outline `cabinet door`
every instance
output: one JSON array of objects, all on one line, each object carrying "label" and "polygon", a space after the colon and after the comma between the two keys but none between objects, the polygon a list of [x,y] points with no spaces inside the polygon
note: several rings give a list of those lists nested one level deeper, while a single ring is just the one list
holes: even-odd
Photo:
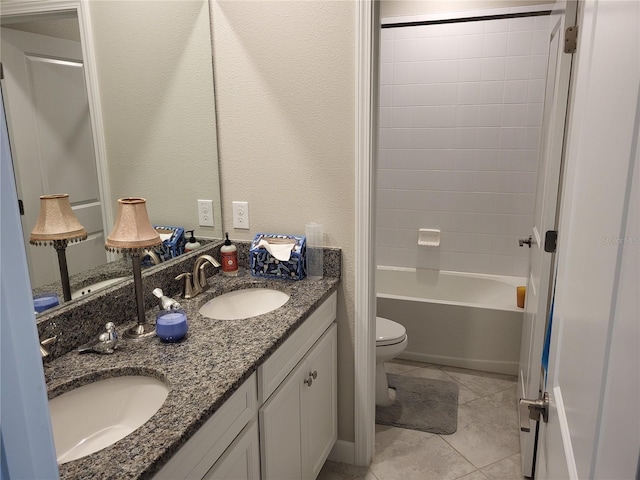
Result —
[{"label": "cabinet door", "polygon": [[315,479],[329,454],[337,438],[337,326],[333,324],[310,351],[305,360],[303,373],[308,382],[302,384],[301,407],[302,449],[302,458],[303,478]]},{"label": "cabinet door", "polygon": [[304,376],[304,360],[293,371],[284,381],[259,412],[260,428],[262,476],[263,480],[300,480],[302,476],[301,446],[300,403],[301,388]]},{"label": "cabinet door", "polygon": [[259,442],[257,421],[254,420],[251,424],[249,424],[211,469],[203,478],[203,480],[260,480]]}]

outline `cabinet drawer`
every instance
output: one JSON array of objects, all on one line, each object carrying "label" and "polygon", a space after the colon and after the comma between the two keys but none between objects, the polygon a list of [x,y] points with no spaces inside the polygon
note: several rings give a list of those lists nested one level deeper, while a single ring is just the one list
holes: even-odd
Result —
[{"label": "cabinet drawer", "polygon": [[337,293],[333,292],[328,299],[324,301],[298,329],[269,357],[265,363],[258,368],[258,396],[260,404],[266,401],[311,347],[320,337],[336,317],[337,299]]},{"label": "cabinet drawer", "polygon": [[232,442],[255,415],[257,411],[257,398],[256,375],[254,372],[222,406],[185,444],[153,478],[159,480],[196,479],[201,480],[204,476]]}]

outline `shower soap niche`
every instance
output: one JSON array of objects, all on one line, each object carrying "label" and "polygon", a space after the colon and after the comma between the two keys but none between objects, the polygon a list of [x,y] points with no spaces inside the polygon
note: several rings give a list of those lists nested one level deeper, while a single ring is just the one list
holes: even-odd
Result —
[{"label": "shower soap niche", "polygon": [[423,246],[440,246],[440,239],[441,231],[438,229],[422,229],[422,227],[419,231],[418,241],[418,245]]}]

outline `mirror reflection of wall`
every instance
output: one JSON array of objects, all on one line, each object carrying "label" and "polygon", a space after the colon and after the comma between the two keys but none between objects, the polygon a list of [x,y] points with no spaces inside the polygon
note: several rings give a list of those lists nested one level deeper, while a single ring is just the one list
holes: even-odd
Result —
[{"label": "mirror reflection of wall", "polygon": [[104,232],[105,226],[102,199],[108,199],[108,192],[101,191],[88,100],[85,86],[84,63],[76,13],[63,12],[44,15],[36,18],[15,17],[3,20],[2,35],[2,60],[5,73],[6,99],[13,159],[19,197],[23,205],[22,223],[32,288],[58,281],[59,276],[56,256],[52,248],[40,248],[29,244],[29,234],[36,222],[40,207],[39,196],[54,193],[69,193],[73,211],[90,235],[83,243],[70,245],[68,267],[72,275],[107,262],[107,256],[104,247]]},{"label": "mirror reflection of wall", "polygon": [[[74,148],[81,143],[88,149],[78,156],[84,163],[73,163],[67,151],[62,156],[63,167],[43,161],[38,165],[24,155],[12,138],[13,161],[17,176],[31,178],[42,172],[39,191],[22,189],[20,193],[25,204],[23,228],[27,241],[38,214],[38,195],[52,193],[69,193],[77,215],[93,239],[95,259],[76,252],[78,246],[90,247],[91,241],[71,246],[67,254],[71,275],[105,261],[104,237],[112,227],[113,216],[104,221],[89,212],[115,211],[117,199],[128,196],[146,197],[151,221],[157,225],[180,226],[196,230],[197,237],[222,238],[222,233],[210,30],[207,0],[176,1],[93,1],[80,5],[84,10],[78,18],[74,10],[55,17],[39,15],[30,17],[18,16],[3,5],[2,20],[2,62],[7,54],[5,31],[11,29],[11,36],[26,34],[46,36],[60,42],[75,45],[81,56],[68,53],[53,55],[58,62],[45,61],[46,55],[34,53],[29,47],[29,78],[20,84],[28,87],[49,82],[33,82],[32,77],[35,70],[50,70],[61,65],[75,72],[74,79],[61,81],[63,88],[75,84],[82,90],[85,77],[93,74],[99,117],[87,120],[88,108],[58,95],[62,107],[51,102],[53,123],[39,150],[51,154],[53,138],[61,124],[66,124],[76,140]],[[212,199],[214,206],[214,227],[198,226],[197,199]],[[53,267],[49,278],[32,273],[32,286],[59,279],[54,249],[38,248],[34,255],[48,256]],[[7,108],[12,135],[39,133],[43,126],[17,127],[11,120],[24,109]],[[103,137],[103,153],[98,148],[96,156],[104,155],[104,165],[97,168],[91,158],[94,129]],[[82,54],[88,47],[95,63],[82,68]],[[2,84],[5,99],[10,85],[5,64],[5,79]],[[67,115],[76,106],[75,121]],[[39,257],[29,263],[47,264]],[[36,207],[27,207],[27,195]],[[80,123],[78,111],[86,116]],[[80,142],[80,132],[88,135]]]}]

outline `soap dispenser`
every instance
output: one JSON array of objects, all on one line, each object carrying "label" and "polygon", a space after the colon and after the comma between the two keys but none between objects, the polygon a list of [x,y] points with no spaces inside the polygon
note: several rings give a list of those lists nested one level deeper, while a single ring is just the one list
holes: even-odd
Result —
[{"label": "soap dispenser", "polygon": [[190,233],[191,235],[184,247],[185,253],[192,251],[195,249],[200,247],[201,245],[196,239],[194,236],[194,230],[189,230],[191,231],[186,231],[186,233]]},{"label": "soap dispenser", "polygon": [[226,239],[221,249],[222,262],[222,271],[223,275],[230,276],[238,276],[238,270],[237,247],[230,242],[228,235],[228,233],[225,233]]}]

